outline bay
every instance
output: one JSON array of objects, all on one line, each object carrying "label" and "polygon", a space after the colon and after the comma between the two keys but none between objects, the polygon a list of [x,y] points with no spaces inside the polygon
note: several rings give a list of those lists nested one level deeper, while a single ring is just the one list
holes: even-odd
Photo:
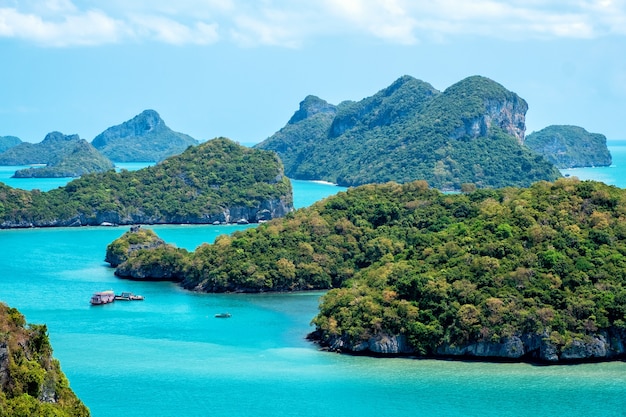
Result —
[{"label": "bay", "polygon": [[[123,233],[127,228],[61,228],[57,229],[0,230],[0,300],[22,311],[30,323],[46,323],[54,350],[73,389],[96,417],[121,416],[320,416],[336,415],[365,417],[383,415],[448,416],[617,416],[626,414],[626,362],[544,367],[531,365],[357,357],[321,352],[305,339],[322,293],[236,295],[190,293],[168,282],[150,283],[119,280],[103,261],[106,245]],[[166,240],[191,250],[203,242],[211,242],[219,235],[251,226],[154,226],[155,231]],[[295,207],[304,207],[344,189],[321,183],[293,181]],[[135,292],[146,297],[144,302],[119,302],[94,308],[87,303],[92,292],[106,289]],[[611,146],[616,171],[606,169],[617,186],[625,171]],[[233,315],[228,319],[215,319],[214,314],[227,311]],[[588,175],[601,175],[595,167]]]}]

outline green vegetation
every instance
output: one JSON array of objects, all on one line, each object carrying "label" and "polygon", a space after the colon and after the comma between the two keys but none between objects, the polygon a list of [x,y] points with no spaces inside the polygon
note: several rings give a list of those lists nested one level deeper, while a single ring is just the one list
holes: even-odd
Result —
[{"label": "green vegetation", "polygon": [[145,110],[134,118],[119,125],[110,127],[93,139],[92,145],[111,160],[118,162],[136,162],[159,161],[181,153],[190,146],[194,146],[198,144],[197,140],[185,134],[177,132],[171,130],[154,110]]},{"label": "green vegetation", "polygon": [[[375,95],[357,102],[345,102],[335,107],[317,98],[307,98],[285,127],[256,147],[276,151],[284,162],[287,176],[296,179],[321,179],[347,186],[392,181],[403,183],[423,179],[436,188],[444,190],[459,190],[462,183],[473,183],[479,188],[496,188],[506,186],[527,186],[538,180],[554,180],[560,177],[558,170],[551,164],[521,145],[525,128],[524,121],[527,105],[524,100],[492,80],[477,76],[467,78],[439,93],[430,84],[405,76]],[[319,108],[315,111],[305,111],[313,105]]]},{"label": "green vegetation", "polygon": [[[415,351],[424,355],[434,354],[439,346],[473,342],[498,342],[515,335],[545,335],[558,347],[568,346],[574,340],[585,340],[601,330],[626,331],[626,191],[600,183],[564,177],[553,183],[540,181],[527,188],[479,189],[462,194],[443,194],[422,181],[400,184],[368,185],[354,188],[278,219],[229,236],[220,236],[212,245],[204,244],[191,254],[179,251],[177,273],[184,288],[200,291],[278,291],[312,289],[331,289],[323,298],[318,316],[313,321],[322,338],[343,337],[355,344],[380,334],[404,335]],[[129,257],[136,269],[150,270],[155,256],[141,249]]]},{"label": "green vegetation", "polygon": [[26,178],[79,177],[85,174],[91,173],[104,172],[114,169],[113,163],[107,158],[98,152],[94,147],[84,140],[79,140],[73,148],[68,148],[68,153],[61,155],[55,155],[51,157],[45,167],[37,168],[29,168],[16,171],[13,177],[20,178]]},{"label": "green vegetation", "polygon": [[602,166],[611,166],[612,158],[606,144],[606,137],[601,134],[587,132],[583,127],[564,125],[553,125],[528,135],[524,143],[527,147],[540,154],[559,168],[568,168]]},{"label": "green vegetation", "polygon": [[16,189],[0,184],[0,227],[96,225],[106,222],[118,224],[151,223],[212,223],[216,221],[237,221],[239,217],[231,219],[226,216],[235,213],[252,222],[257,220],[260,211],[269,210],[271,217],[282,216],[292,208],[291,183],[282,173],[282,165],[275,155],[270,152],[246,148],[224,138],[219,138],[188,149],[182,154],[168,159],[154,166],[131,172],[127,171],[85,175],[60,188],[43,193],[36,190],[30,192]]},{"label": "green vegetation", "polygon": [[14,136],[0,136],[0,153],[4,152],[9,149],[22,143],[22,141],[18,138]]},{"label": "green vegetation", "polygon": [[77,177],[87,173],[104,172],[114,168],[113,163],[101,154],[87,142],[76,135],[64,135],[59,132],[50,132],[42,142],[37,144],[22,142],[0,154],[0,165],[18,165],[43,164],[47,166],[39,168],[30,168],[16,171],[14,176],[19,178],[30,177],[46,178],[51,177]]},{"label": "green vegetation", "polygon": [[69,386],[69,382],[61,370],[59,362],[52,357],[52,350],[45,325],[27,325],[24,316],[17,310],[0,303],[0,417],[34,416],[51,417],[86,417],[90,415],[88,408],[79,400]]}]

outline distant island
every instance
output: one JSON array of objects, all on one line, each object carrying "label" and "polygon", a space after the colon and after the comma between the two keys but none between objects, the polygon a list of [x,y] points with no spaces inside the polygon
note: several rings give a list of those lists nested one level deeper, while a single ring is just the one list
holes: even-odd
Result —
[{"label": "distant island", "polygon": [[114,169],[113,163],[101,154],[91,145],[77,135],[65,135],[59,132],[50,132],[41,143],[32,143],[22,142],[0,153],[0,165],[45,165],[41,167],[34,167],[16,171],[14,177],[18,178],[35,177],[39,178],[54,177],[79,177],[84,174],[102,172]]},{"label": "distant island", "polygon": [[255,147],[277,152],[285,165],[286,174],[292,179],[323,180],[345,186],[392,181],[403,183],[424,179],[433,187],[443,190],[460,190],[465,183],[478,188],[495,188],[507,186],[527,186],[539,180],[555,180],[561,176],[556,167],[523,146],[525,131],[525,116],[528,106],[523,99],[494,81],[480,76],[469,77],[440,92],[427,83],[405,75],[388,87],[369,97],[357,102],[347,101],[335,106],[315,96],[307,96],[285,127]]},{"label": "distant island", "polygon": [[9,149],[22,143],[21,139],[17,137],[13,136],[0,136],[0,153],[4,152]]},{"label": "distant island", "polygon": [[0,302],[0,416],[47,416],[70,417],[90,417],[90,411],[77,397],[70,387],[67,379],[62,371],[58,360],[54,359],[52,355],[53,351],[45,325],[26,324],[25,317],[16,309]]},{"label": "distant island", "polygon": [[119,173],[108,171],[104,173],[83,175],[64,186],[47,192],[18,190],[0,183],[0,228],[47,227],[65,226],[135,224],[202,224],[248,222],[256,222],[283,216],[293,210],[292,190],[290,180],[283,175],[283,168],[275,153],[243,147],[225,138],[217,138],[195,147],[190,147],[180,155],[171,157],[154,166],[131,172],[124,170]]},{"label": "distant island", "polygon": [[190,146],[199,145],[197,140],[185,134],[172,131],[165,123],[157,112],[153,110],[145,110],[130,120],[107,129],[93,139],[92,145],[111,160],[117,162],[156,162],[181,153]]},{"label": "distant island", "polygon": [[622,218],[626,191],[598,182],[562,178],[553,183],[540,181],[527,188],[479,189],[468,193],[445,194],[429,187],[425,180],[403,184],[366,185],[350,189],[292,214],[228,236],[223,236],[190,252],[164,243],[152,232],[128,232],[107,246],[107,261],[117,266],[116,275],[135,279],[171,279],[190,290],[204,292],[252,292],[330,289],[322,300],[311,338],[327,349],[342,352],[387,356],[401,355],[444,358],[475,358],[563,363],[624,358],[626,354],[626,278],[623,273],[626,257],[626,226]]},{"label": "distant island", "polygon": [[553,125],[528,135],[524,143],[529,148],[542,155],[560,169],[601,166],[611,166],[612,158],[606,143],[607,139],[604,135],[597,133],[591,133],[579,126],[563,125]]}]

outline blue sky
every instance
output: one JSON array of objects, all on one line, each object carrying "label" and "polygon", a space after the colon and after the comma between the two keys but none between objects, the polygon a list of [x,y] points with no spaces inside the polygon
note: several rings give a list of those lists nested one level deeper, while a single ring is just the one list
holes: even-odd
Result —
[{"label": "blue sky", "polygon": [[523,97],[530,104],[526,119],[528,133],[551,124],[573,124],[607,136],[608,140],[626,138],[626,0],[473,0],[316,0],[0,0],[0,92],[0,135],[13,135],[27,141],[40,142],[49,131],[77,134],[89,141],[106,128],[120,123],[149,108],[157,110],[171,128],[203,140],[222,135],[243,143],[260,142],[285,125],[305,95],[314,94],[334,104],[371,96],[404,74],[429,82],[439,91],[472,74],[488,76]]}]

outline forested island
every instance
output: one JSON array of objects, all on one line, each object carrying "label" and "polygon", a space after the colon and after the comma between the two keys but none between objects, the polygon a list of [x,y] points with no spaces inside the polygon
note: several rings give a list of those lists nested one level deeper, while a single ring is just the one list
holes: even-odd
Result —
[{"label": "forested island", "polygon": [[188,135],[174,131],[168,127],[158,113],[154,110],[144,110],[143,112],[122,124],[110,127],[95,137],[92,142],[93,146],[110,159],[117,162],[136,162],[159,161],[181,153],[190,146],[198,145],[198,141]]},{"label": "forested island", "polygon": [[188,148],[183,154],[171,157],[154,166],[131,172],[124,170],[118,173],[112,170],[104,173],[86,175],[72,181],[65,186],[47,192],[19,190],[0,183],[0,228],[46,227],[63,226],[138,224],[201,224],[247,222],[256,222],[283,216],[293,209],[291,182],[283,174],[283,166],[273,152],[246,148],[224,138],[217,138],[195,147]]},{"label": "forested island", "polygon": [[65,135],[59,132],[50,132],[41,143],[32,143],[22,142],[9,148],[0,154],[0,165],[45,165],[41,167],[33,167],[16,171],[13,177],[20,178],[30,178],[79,177],[84,174],[103,172],[113,169],[114,165],[109,159],[102,155],[89,143],[77,135]]},{"label": "forested island", "polygon": [[0,153],[4,152],[9,149],[22,143],[21,139],[17,137],[13,136],[0,136]]},{"label": "forested island", "polygon": [[507,186],[527,186],[539,180],[555,180],[561,176],[558,170],[550,163],[524,146],[526,103],[523,99],[494,81],[480,76],[469,77],[440,92],[427,83],[404,75],[388,87],[369,97],[357,102],[347,101],[335,106],[315,96],[305,98],[286,126],[255,147],[276,151],[283,161],[287,176],[294,179],[311,180],[324,180],[346,186],[392,181],[403,183],[425,179],[432,187],[444,190],[460,190],[462,185],[470,183],[479,188],[495,188]]},{"label": "forested island", "polygon": [[217,238],[214,244],[203,244],[192,253],[163,243],[150,231],[142,235],[128,232],[107,247],[107,260],[119,266],[115,274],[135,279],[173,279],[189,290],[209,292],[250,292],[331,289],[323,298],[312,338],[330,350],[379,355],[408,355],[422,357],[475,357],[557,363],[624,358],[626,341],[626,191],[601,183],[564,177],[552,183],[540,181],[527,188],[480,189],[463,194],[445,194],[429,187],[423,180],[401,185],[394,183],[356,187],[258,227]]},{"label": "forested island", "polygon": [[563,125],[552,125],[526,136],[525,145],[534,151],[542,155],[560,169],[569,168],[604,166],[611,166],[612,158],[606,142],[606,137],[598,133],[591,133],[579,126]]},{"label": "forested island", "polygon": [[0,416],[44,416],[67,417],[88,417],[90,413],[88,408],[79,400],[69,386],[69,382],[61,370],[59,362],[52,355],[52,349],[45,325],[26,324],[24,316],[16,309],[0,303]]}]

